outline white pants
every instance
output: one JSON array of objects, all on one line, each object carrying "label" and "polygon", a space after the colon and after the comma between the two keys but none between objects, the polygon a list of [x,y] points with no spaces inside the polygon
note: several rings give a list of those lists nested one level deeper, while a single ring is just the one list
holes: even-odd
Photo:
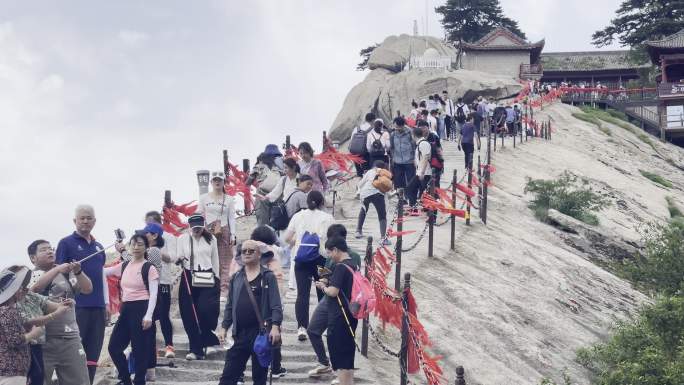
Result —
[{"label": "white pants", "polygon": [[26,385],[27,383],[27,377],[25,376],[14,376],[12,377],[0,377],[0,385]]}]

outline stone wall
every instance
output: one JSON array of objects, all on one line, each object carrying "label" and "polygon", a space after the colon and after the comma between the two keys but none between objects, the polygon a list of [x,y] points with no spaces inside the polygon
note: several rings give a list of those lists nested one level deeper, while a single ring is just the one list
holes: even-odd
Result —
[{"label": "stone wall", "polygon": [[521,64],[530,64],[530,56],[528,52],[524,51],[506,51],[502,52],[486,51],[472,51],[463,56],[463,69],[472,70],[507,76],[518,78]]}]

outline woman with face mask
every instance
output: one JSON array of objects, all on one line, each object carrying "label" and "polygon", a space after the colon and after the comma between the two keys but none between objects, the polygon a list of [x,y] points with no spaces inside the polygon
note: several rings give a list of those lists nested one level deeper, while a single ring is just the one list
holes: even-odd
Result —
[{"label": "woman with face mask", "polygon": [[199,214],[194,214],[187,219],[191,230],[183,234],[177,240],[177,258],[183,269],[179,286],[179,308],[183,325],[189,339],[190,351],[186,356],[187,360],[205,359],[205,347],[220,345],[218,338],[213,332],[217,326],[220,308],[219,299],[219,279],[221,275],[219,268],[219,255],[216,238],[205,227],[205,221],[203,216]]},{"label": "woman with face mask", "polygon": [[[149,245],[147,237],[142,234],[137,234],[130,238],[127,252],[131,259],[105,269],[105,276],[113,275],[120,277],[120,283],[122,304],[119,317],[112,331],[108,347],[109,354],[118,372],[120,383],[126,385],[135,383],[137,385],[146,383],[146,375],[150,358],[154,354],[149,350],[155,348],[155,328],[153,328],[153,315],[156,304],[159,284],[159,272],[146,258]],[[130,343],[135,359],[135,378],[132,382],[124,351]]]}]

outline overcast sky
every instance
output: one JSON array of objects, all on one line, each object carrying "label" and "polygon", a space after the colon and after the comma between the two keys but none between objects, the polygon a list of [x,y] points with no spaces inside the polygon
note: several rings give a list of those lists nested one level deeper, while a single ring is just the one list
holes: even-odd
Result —
[{"label": "overcast sky", "polygon": [[[116,226],[128,233],[141,226],[145,211],[161,207],[164,189],[171,189],[177,203],[196,199],[196,169],[221,169],[221,149],[228,149],[232,162],[255,157],[267,143],[282,144],[287,133],[297,142],[307,139],[319,148],[320,132],[330,127],[348,91],[367,74],[355,71],[359,50],[392,34],[411,33],[414,18],[424,31],[425,1],[330,1],[326,0],[254,1],[29,1],[1,0],[0,7],[0,199],[5,210],[0,226],[0,255],[6,263],[27,261],[25,248],[33,239],[46,238],[56,245],[59,239],[73,231],[73,208],[81,202],[95,205],[98,221],[94,234],[105,244],[111,243]],[[546,39],[546,51],[591,50],[590,34],[608,23],[620,0],[501,0],[505,13],[518,21],[530,40]],[[428,34],[444,36],[433,8],[444,1],[429,1]]]}]

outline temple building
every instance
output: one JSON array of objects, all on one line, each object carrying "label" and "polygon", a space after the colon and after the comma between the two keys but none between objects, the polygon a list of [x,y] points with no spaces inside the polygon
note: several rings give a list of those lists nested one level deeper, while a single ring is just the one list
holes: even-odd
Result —
[{"label": "temple building", "polygon": [[506,28],[498,27],[474,43],[462,43],[463,56],[461,60],[462,68],[466,69],[498,74],[509,75],[514,78],[529,79],[539,79],[541,75],[541,68],[539,64],[540,55],[545,43],[543,39],[535,43],[528,42]]},{"label": "temple building", "polygon": [[557,85],[564,81],[574,85],[583,84],[592,87],[599,83],[603,86],[613,89],[627,86],[628,81],[639,79],[641,70],[648,68],[649,64],[635,65],[629,61],[629,50],[610,51],[564,52],[541,53],[541,61],[543,73],[541,82]]},{"label": "temple building", "polygon": [[645,45],[653,64],[660,67],[661,71],[657,78],[658,84],[658,112],[660,119],[661,139],[680,139],[684,137],[684,29],[660,40],[646,41]]}]

